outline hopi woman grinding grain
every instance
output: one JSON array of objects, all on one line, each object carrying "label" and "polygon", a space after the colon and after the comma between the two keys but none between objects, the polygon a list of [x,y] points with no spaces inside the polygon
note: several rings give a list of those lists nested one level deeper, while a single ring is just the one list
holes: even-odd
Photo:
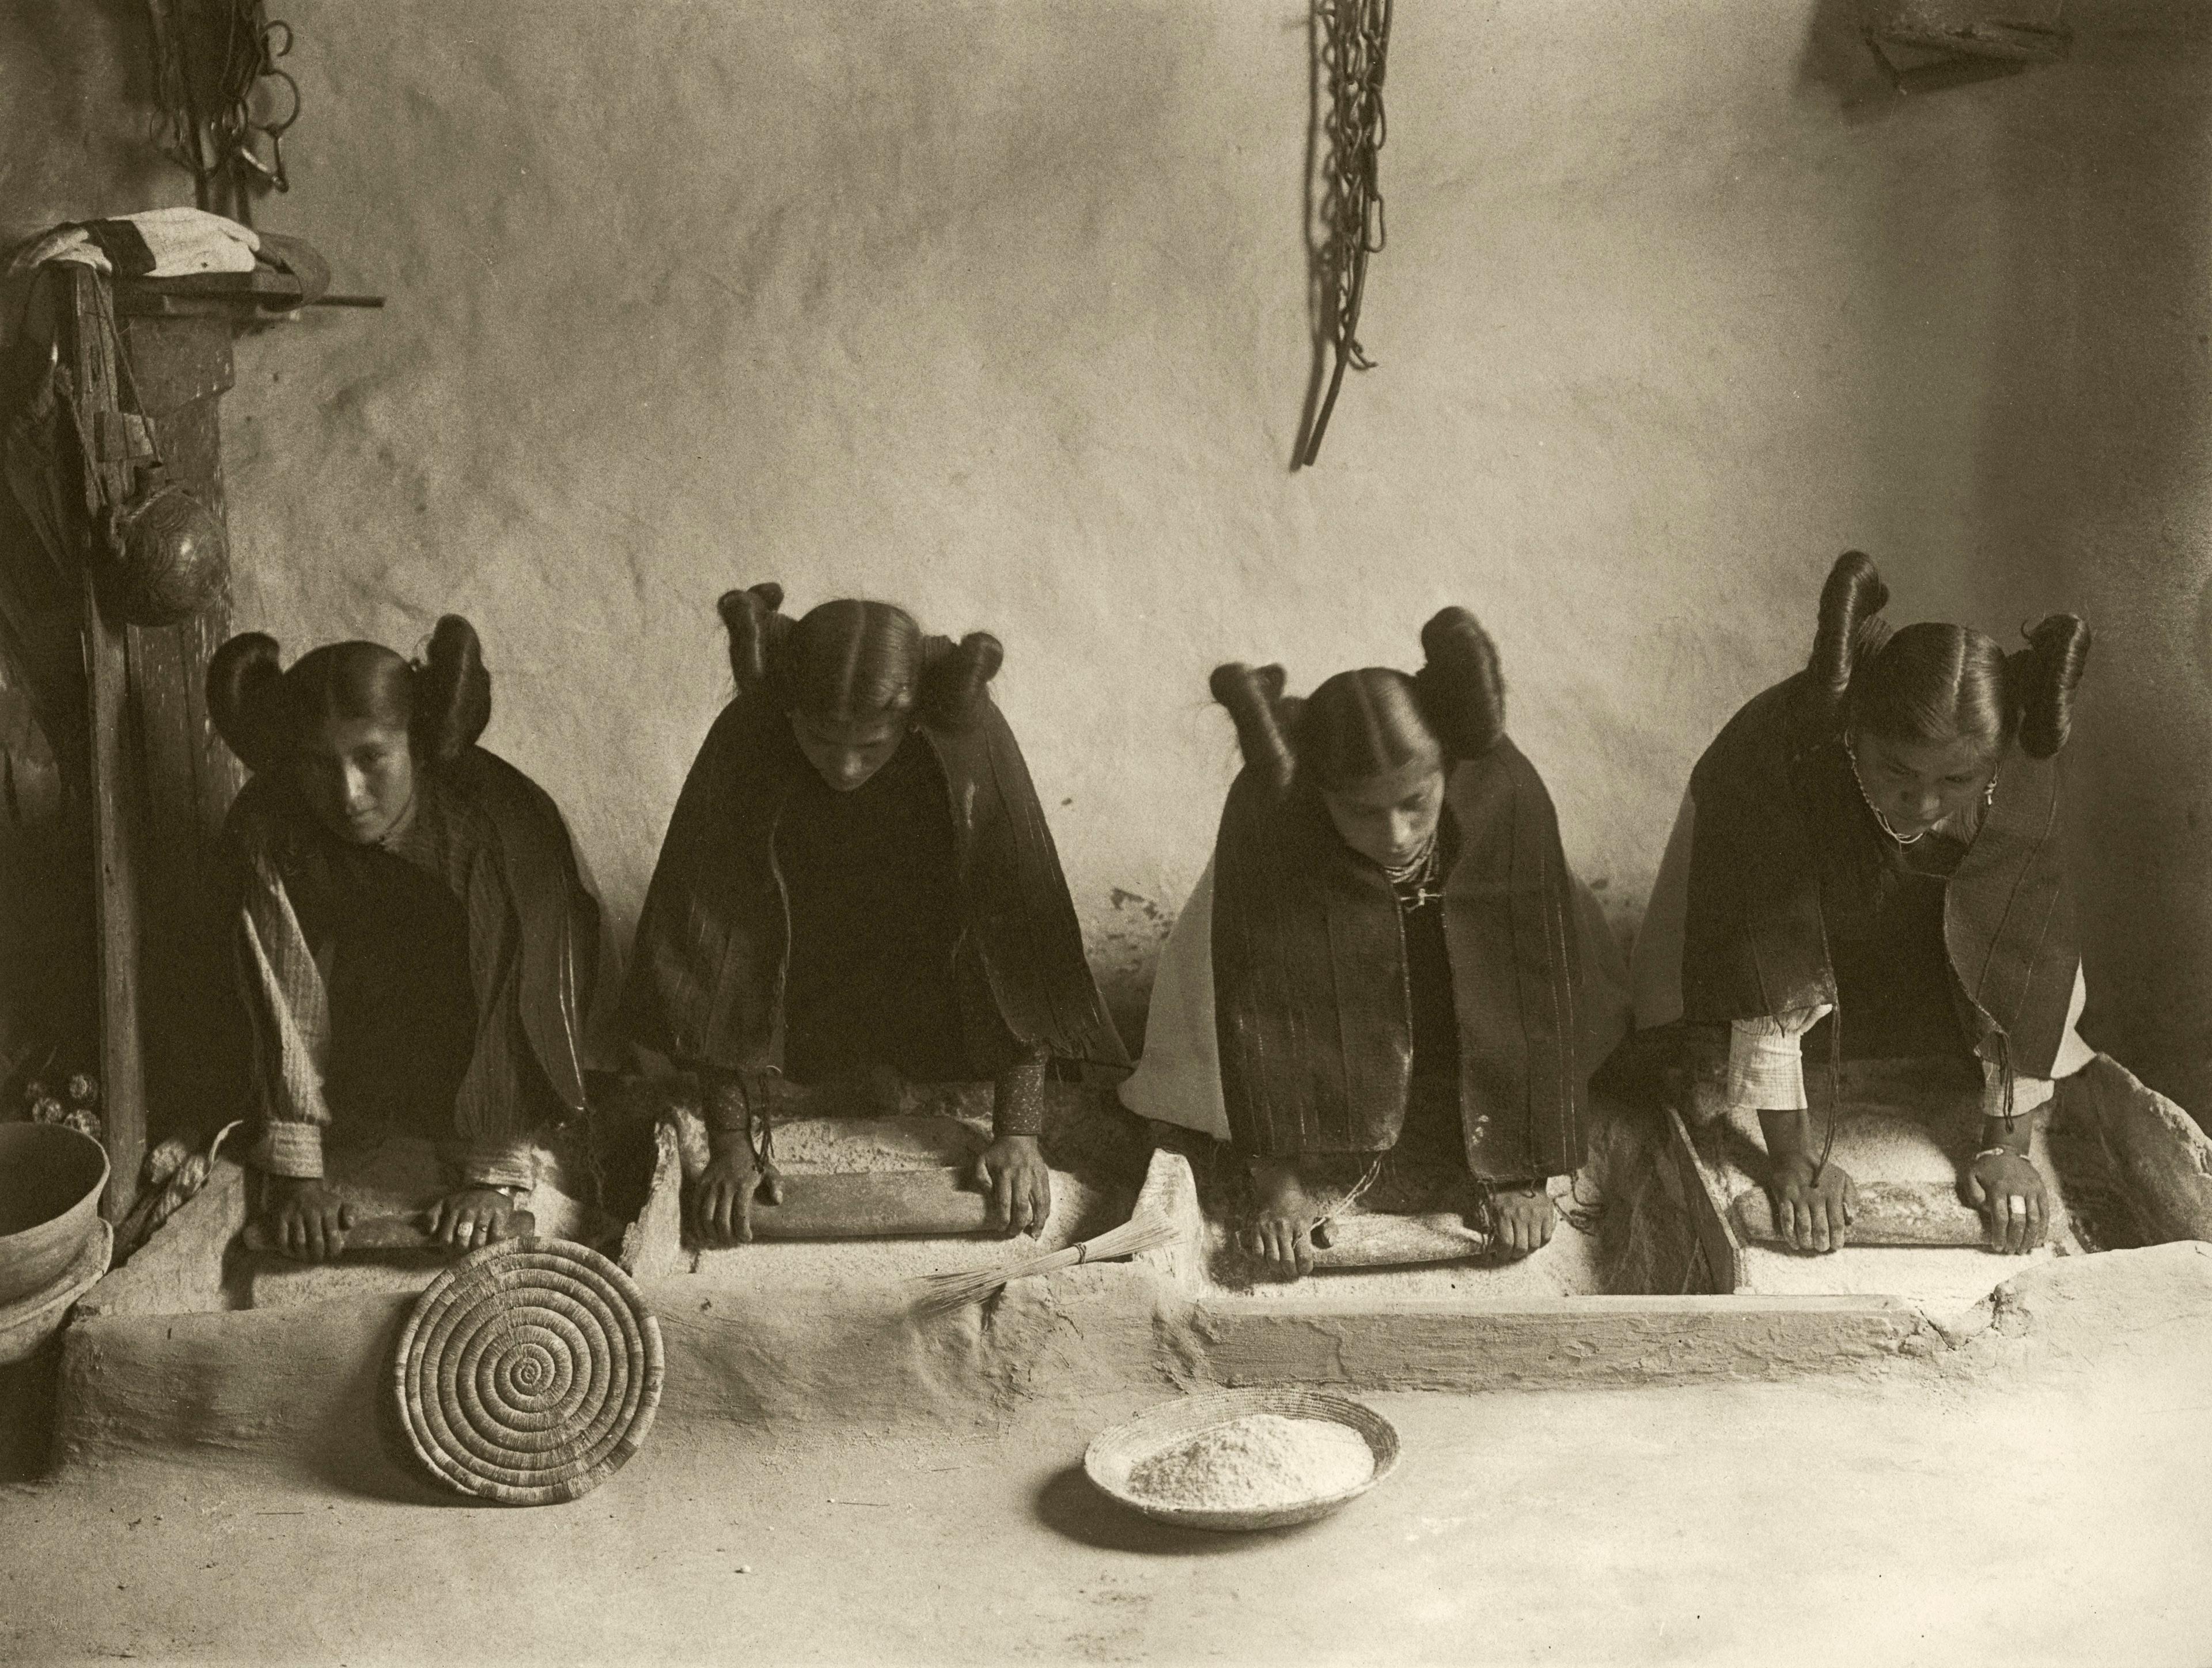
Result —
[{"label": "hopi woman grinding grain", "polygon": [[632,1045],[697,1074],[703,1085],[712,1158],[699,1184],[694,1214],[709,1240],[748,1239],[756,1198],[777,1199],[779,1180],[758,1163],[747,1133],[773,1073],[807,1084],[887,1067],[912,1082],[994,1081],[995,1131],[976,1168],[1007,1233],[1041,1234],[1051,1209],[1050,1174],[1040,1150],[1044,1084],[1054,1063],[1125,1065],[1127,1059],[1088,968],[1073,905],[1018,744],[988,692],[1003,658],[998,640],[978,632],[957,643],[924,634],[910,614],[882,601],[833,600],[795,622],[781,612],[781,587],[763,584],[720,598],[737,693],[707,736],[676,807],[647,894],[623,1010]]},{"label": "hopi woman grinding grain", "polygon": [[1395,1162],[1474,1179],[1486,1196],[1486,1225],[1504,1255],[1527,1255],[1551,1240],[1556,1215],[1546,1183],[1583,1163],[1586,1072],[1625,1028],[1625,971],[1595,903],[1565,867],[1552,803],[1535,769],[1504,735],[1503,691],[1492,640],[1465,610],[1446,609],[1422,631],[1427,663],[1417,676],[1373,667],[1337,674],[1302,702],[1285,699],[1282,668],[1218,667],[1211,688],[1235,719],[1244,763],[1223,809],[1213,857],[1164,950],[1143,1062],[1121,1097],[1139,1116],[1226,1138],[1249,1167],[1252,1204],[1242,1241],[1280,1278],[1310,1270],[1316,1184],[1391,1155]]},{"label": "hopi woman grinding grain", "polygon": [[490,682],[476,634],[465,620],[443,617],[419,663],[366,641],[327,645],[282,670],[277,644],[258,633],[233,637],[210,662],[208,701],[216,728],[253,775],[230,810],[223,841],[240,979],[249,1017],[264,1135],[253,1161],[265,1176],[261,1215],[289,1254],[315,1260],[339,1253],[352,1216],[325,1180],[325,1138],[342,1147],[414,1136],[438,1143],[460,1183],[437,1203],[429,1225],[441,1240],[463,1249],[498,1240],[535,1182],[535,1132],[585,1107],[579,1040],[597,962],[599,915],[555,803],[516,768],[474,744],[490,718]]},{"label": "hopi woman grinding grain", "polygon": [[2090,645],[2088,628],[2073,615],[2046,617],[2015,652],[1965,625],[1923,622],[1892,632],[1879,618],[1888,595],[1872,560],[1854,551],[1838,559],[1822,591],[1814,648],[1808,668],[1754,698],[1725,726],[1697,764],[1662,864],[1633,965],[1640,1028],[1682,1021],[1681,1040],[1692,1049],[1725,1028],[1725,1107],[1759,1111],[1778,1224],[1798,1250],[1830,1251],[1846,1244],[1857,1200],[1855,1180],[1821,1156],[1808,1109],[1802,1057],[1978,1061],[1984,1083],[1980,1140],[1959,1176],[1960,1195],[1982,1215],[1992,1248],[2022,1253],[2044,1241],[2047,1191],[2029,1155],[2031,1114],[2092,1057],[2075,1029],[2086,999],[2061,847],[2059,753]]}]

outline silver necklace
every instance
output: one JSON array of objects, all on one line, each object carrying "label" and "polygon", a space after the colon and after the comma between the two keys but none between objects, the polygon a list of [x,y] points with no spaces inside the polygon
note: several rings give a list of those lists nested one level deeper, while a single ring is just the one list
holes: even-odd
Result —
[{"label": "silver necklace", "polygon": [[1432,831],[1429,842],[1421,852],[1400,869],[1384,868],[1386,876],[1395,889],[1413,888],[1413,895],[1406,901],[1416,908],[1431,901],[1437,895],[1436,889],[1437,870],[1440,843],[1436,833]]},{"label": "silver necklace", "polygon": [[1900,835],[1869,796],[1858,772],[1855,752],[1847,738],[1844,745],[1855,785],[1861,795],[1863,802],[1886,835],[1900,846],[1909,846],[1923,838],[1929,830],[1923,829],[1910,836]]},{"label": "silver necklace", "polygon": [[[1856,785],[1863,803],[1886,835],[1901,847],[1916,843],[1934,830],[1932,825],[1909,836],[1899,834],[1868,794],[1858,773],[1855,751],[1846,737],[1844,746]],[[1995,781],[1993,774],[1985,786],[1983,797],[1983,807],[1985,813],[1993,804]]]}]

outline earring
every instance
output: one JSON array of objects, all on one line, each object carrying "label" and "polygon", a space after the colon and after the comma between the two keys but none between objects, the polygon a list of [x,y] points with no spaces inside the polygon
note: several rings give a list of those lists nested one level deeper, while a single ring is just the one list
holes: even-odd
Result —
[{"label": "earring", "polygon": [[1993,806],[1995,785],[1994,774],[1984,787],[1984,804],[1985,811]]}]

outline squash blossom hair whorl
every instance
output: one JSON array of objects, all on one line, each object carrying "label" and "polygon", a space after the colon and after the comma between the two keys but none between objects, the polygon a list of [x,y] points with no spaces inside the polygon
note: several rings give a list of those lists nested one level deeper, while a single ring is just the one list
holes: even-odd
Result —
[{"label": "squash blossom hair whorl", "polygon": [[1443,609],[1425,625],[1420,637],[1426,661],[1414,681],[1420,709],[1451,757],[1478,758],[1490,751],[1504,732],[1504,688],[1494,642],[1473,615],[1462,607]]},{"label": "squash blossom hair whorl", "polygon": [[1845,551],[1834,563],[1821,591],[1814,643],[1808,670],[1808,682],[1822,713],[1832,719],[1841,715],[1850,692],[1855,665],[1879,649],[1887,630],[1879,618],[1888,600],[1888,591],[1873,560],[1862,551]]},{"label": "squash blossom hair whorl", "polygon": [[908,712],[942,729],[966,729],[979,715],[1005,654],[998,639],[986,633],[973,633],[958,643],[925,635],[914,617],[901,607],[878,601],[841,599],[822,604],[795,622],[781,613],[782,587],[769,582],[724,595],[717,606],[729,634],[732,670],[740,694],[763,690],[783,710],[841,722]]},{"label": "squash blossom hair whorl", "polygon": [[1297,776],[1297,761],[1287,735],[1282,710],[1287,674],[1279,664],[1255,668],[1241,662],[1218,665],[1208,680],[1212,695],[1231,715],[1245,766],[1257,773],[1278,797],[1288,791]]},{"label": "squash blossom hair whorl", "polygon": [[236,634],[219,646],[208,664],[206,693],[211,722],[235,756],[252,772],[258,775],[279,766],[290,748],[290,727],[285,710],[280,650],[275,639],[258,632]]},{"label": "squash blossom hair whorl", "polygon": [[330,720],[366,720],[406,732],[416,762],[432,767],[453,762],[473,746],[489,723],[491,712],[490,681],[477,634],[465,619],[449,615],[439,620],[422,659],[412,663],[383,646],[356,640],[323,646],[283,670],[276,641],[262,633],[242,634],[224,643],[210,662],[207,682],[210,719],[235,755],[257,774],[280,766],[310,731]]},{"label": "squash blossom hair whorl", "polygon": [[481,642],[472,627],[459,616],[445,616],[437,622],[423,658],[411,667],[412,709],[408,731],[417,759],[436,764],[452,762],[475,745],[488,725],[492,713],[490,677],[483,662]]},{"label": "squash blossom hair whorl", "polygon": [[771,687],[770,668],[780,658],[781,646],[794,624],[780,612],[783,598],[782,588],[771,581],[722,594],[716,607],[728,635],[730,664],[738,694],[749,694]]}]

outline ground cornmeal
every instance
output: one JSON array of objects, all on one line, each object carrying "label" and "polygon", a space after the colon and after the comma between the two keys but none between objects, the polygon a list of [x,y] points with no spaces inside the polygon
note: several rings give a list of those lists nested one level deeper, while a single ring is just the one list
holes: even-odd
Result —
[{"label": "ground cornmeal", "polygon": [[1358,1432],[1331,1421],[1258,1414],[1239,1417],[1183,1440],[1136,1464],[1128,1476],[1129,1492],[1152,1504],[1193,1510],[1263,1510],[1285,1507],[1344,1491],[1366,1482],[1373,1472],[1373,1453]]}]

